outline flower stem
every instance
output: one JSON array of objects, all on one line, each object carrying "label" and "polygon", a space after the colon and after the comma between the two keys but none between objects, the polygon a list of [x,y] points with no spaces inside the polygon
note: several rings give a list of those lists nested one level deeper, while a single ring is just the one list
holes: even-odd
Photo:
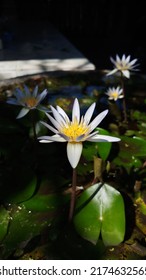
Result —
[{"label": "flower stem", "polygon": [[33,111],[31,115],[32,119],[32,126],[34,139],[35,143],[37,141],[37,137],[35,123],[34,113]]},{"label": "flower stem", "polygon": [[125,90],[123,76],[121,72],[121,86],[123,90],[123,110],[124,118],[124,122],[127,123],[127,116],[126,105],[125,94]]},{"label": "flower stem", "polygon": [[71,199],[70,203],[69,218],[69,222],[71,222],[73,216],[75,204],[76,187],[76,168],[73,168],[72,183],[72,188]]}]

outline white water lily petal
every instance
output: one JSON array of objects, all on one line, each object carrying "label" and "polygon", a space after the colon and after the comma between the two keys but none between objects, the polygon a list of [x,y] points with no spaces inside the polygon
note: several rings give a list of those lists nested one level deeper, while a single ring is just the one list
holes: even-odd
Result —
[{"label": "white water lily petal", "polygon": [[17,115],[16,119],[22,118],[24,116],[31,110],[27,108],[22,108],[18,115]]},{"label": "white water lily petal", "polygon": [[100,134],[96,135],[87,139],[87,141],[94,142],[118,142],[121,140],[119,138],[111,136],[103,135],[98,135]]},{"label": "white water lily petal", "polygon": [[[130,62],[129,63],[130,66],[134,65],[137,61],[139,59],[135,59]],[[136,66],[135,64],[134,68]]]},{"label": "white water lily petal", "polygon": [[116,61],[111,57],[110,58],[111,61],[114,65]]},{"label": "white water lily petal", "polygon": [[112,70],[107,73],[106,76],[108,76],[114,74],[119,70],[117,69],[116,68]]},{"label": "white water lily petal", "polygon": [[[128,57],[127,55],[127,58],[125,60],[126,64],[129,63],[131,56],[130,54]],[[136,60],[137,60],[137,59],[136,58]]]},{"label": "white water lily petal", "polygon": [[116,59],[115,63],[118,62],[116,63],[120,63],[120,61],[121,61],[119,56],[117,55],[116,54]]},{"label": "white water lily petal", "polygon": [[76,98],[73,105],[72,114],[72,121],[77,120],[79,123],[80,119],[80,109],[78,99]]},{"label": "white water lily petal", "polygon": [[129,70],[122,70],[123,75],[127,78],[130,78],[130,74]]},{"label": "white water lily petal", "polygon": [[67,153],[68,159],[72,167],[72,168],[76,168],[79,162],[81,155],[83,147],[82,143],[74,143],[68,142],[67,145]]},{"label": "white water lily petal", "polygon": [[59,135],[57,134],[56,134],[52,136],[46,136],[38,137],[39,142],[40,141],[43,140],[51,142],[66,142],[66,140]]},{"label": "white water lily petal", "polygon": [[95,101],[88,109],[85,114],[84,117],[84,122],[88,125],[90,121],[94,111],[96,105]]},{"label": "white water lily petal", "polygon": [[108,112],[108,110],[106,110],[102,112],[98,115],[96,117],[90,124],[90,132],[91,132],[97,127],[100,122],[101,124],[101,122],[107,114]]},{"label": "white water lily petal", "polygon": [[50,114],[46,113],[47,116],[54,126],[59,130],[60,129],[60,125]]},{"label": "white water lily petal", "polygon": [[40,121],[40,123],[47,127],[47,128],[56,134],[58,133],[58,130],[57,130],[53,127],[46,123],[47,122]]},{"label": "white water lily petal", "polygon": [[59,106],[56,107],[59,114],[63,116],[61,117],[63,117],[65,121],[70,122],[70,121],[67,115],[63,109]]},{"label": "white water lily petal", "polygon": [[60,115],[58,111],[52,106],[50,106],[51,109],[55,119],[56,119],[56,120],[60,125],[65,124],[64,118]]}]

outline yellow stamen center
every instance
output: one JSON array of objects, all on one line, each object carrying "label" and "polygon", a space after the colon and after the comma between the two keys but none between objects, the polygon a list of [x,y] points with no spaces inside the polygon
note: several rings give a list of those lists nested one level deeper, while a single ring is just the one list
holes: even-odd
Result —
[{"label": "yellow stamen center", "polygon": [[113,97],[115,99],[119,98],[118,97],[118,93],[116,91],[111,93],[111,97]]},{"label": "yellow stamen center", "polygon": [[25,98],[22,100],[24,104],[25,103],[26,106],[31,108],[36,106],[38,102],[36,98],[35,97],[31,97],[27,98],[27,97]]},{"label": "yellow stamen center", "polygon": [[85,126],[83,123],[79,123],[75,121],[76,122],[73,122],[62,128],[61,133],[62,133],[68,137],[69,137],[71,142],[76,142],[76,139],[82,135],[86,134],[89,130],[89,127]]}]

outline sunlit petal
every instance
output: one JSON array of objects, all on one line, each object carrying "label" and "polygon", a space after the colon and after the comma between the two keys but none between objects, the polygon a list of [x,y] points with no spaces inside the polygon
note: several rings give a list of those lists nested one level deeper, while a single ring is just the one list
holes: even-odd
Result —
[{"label": "sunlit petal", "polygon": [[55,119],[56,119],[58,123],[62,125],[63,124],[65,123],[64,119],[59,113],[53,106],[50,106],[51,109]]},{"label": "sunlit petal", "polygon": [[55,107],[57,108],[57,112],[58,111],[61,116],[62,114],[62,116],[64,119],[65,120],[68,122],[70,122],[70,121],[67,115],[63,109],[59,106]]},{"label": "sunlit petal", "polygon": [[78,99],[76,98],[73,105],[72,114],[72,121],[77,120],[79,123],[80,119],[80,109]]},{"label": "sunlit petal", "polygon": [[90,123],[90,132],[94,130],[98,125],[100,122],[101,124],[101,122],[107,114],[108,112],[108,110],[106,110],[102,112]]},{"label": "sunlit petal", "polygon": [[86,112],[84,116],[84,122],[87,124],[89,124],[90,121],[94,111],[96,104],[97,103],[93,103],[88,109]]},{"label": "sunlit petal", "polygon": [[100,134],[96,135],[87,139],[87,141],[94,142],[117,142],[121,140],[119,138],[105,135],[98,135]]},{"label": "sunlit petal", "polygon": [[66,142],[66,140],[59,135],[57,134],[56,134],[52,136],[44,136],[38,137],[38,140],[41,142],[42,141],[57,142]]},{"label": "sunlit petal", "polygon": [[130,74],[129,70],[122,70],[123,75],[128,78],[130,78]]},{"label": "sunlit petal", "polygon": [[72,143],[68,142],[67,145],[67,153],[68,159],[72,167],[72,168],[76,168],[80,159],[83,147],[82,143]]}]

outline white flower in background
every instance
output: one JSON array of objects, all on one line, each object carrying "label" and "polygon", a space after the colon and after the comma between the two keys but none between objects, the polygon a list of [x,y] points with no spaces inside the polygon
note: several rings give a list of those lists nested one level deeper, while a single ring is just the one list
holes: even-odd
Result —
[{"label": "white flower in background", "polygon": [[41,93],[39,95],[38,90],[38,86],[35,87],[32,93],[31,93],[29,89],[25,84],[24,87],[24,91],[21,91],[18,87],[14,93],[14,98],[12,97],[8,98],[7,103],[14,105],[18,105],[23,107],[19,113],[17,117],[17,119],[21,118],[27,114],[30,110],[35,109],[46,112],[50,110],[40,104],[42,100],[46,97],[47,93],[47,91],[46,89]]},{"label": "white flower in background", "polygon": [[108,73],[107,72],[107,76],[110,75],[112,75],[120,71],[126,78],[130,78],[130,71],[137,71],[139,70],[134,68],[140,64],[134,64],[136,63],[138,59],[134,59],[131,61],[130,62],[131,57],[130,55],[126,57],[124,53],[121,59],[120,58],[117,54],[115,61],[111,56],[110,59],[111,61],[114,65],[114,69]]},{"label": "white flower in background", "polygon": [[108,99],[111,100],[117,101],[117,100],[122,98],[124,97],[123,93],[122,95],[123,89],[118,86],[117,88],[113,87],[114,88],[109,88],[105,94],[108,95]]},{"label": "white flower in background", "polygon": [[66,113],[61,107],[57,106],[56,109],[52,106],[50,106],[53,114],[53,118],[50,114],[46,114],[53,126],[50,125],[44,122],[40,122],[44,125],[50,130],[56,134],[52,136],[43,136],[38,138],[42,143],[61,142],[67,142],[67,156],[72,168],[76,168],[80,159],[83,147],[82,142],[86,141],[97,142],[116,142],[121,140],[115,137],[103,135],[98,135],[98,131],[92,132],[101,122],[107,114],[108,110],[104,111],[98,115],[90,122],[92,116],[95,108],[95,102],[89,107],[84,116],[80,117],[80,109],[77,97],[73,103],[72,116],[72,120],[70,120]]}]

